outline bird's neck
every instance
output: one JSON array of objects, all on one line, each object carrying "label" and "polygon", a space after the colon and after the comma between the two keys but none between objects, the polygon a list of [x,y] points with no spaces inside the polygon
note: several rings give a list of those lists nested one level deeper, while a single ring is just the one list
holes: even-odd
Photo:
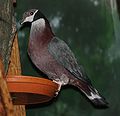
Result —
[{"label": "bird's neck", "polygon": [[31,40],[32,38],[32,41],[37,42],[39,42],[39,44],[43,44],[41,45],[46,44],[48,43],[46,42],[49,42],[54,36],[53,32],[52,31],[49,23],[47,22],[42,18],[43,19],[39,19],[33,22],[31,26],[30,37]]}]

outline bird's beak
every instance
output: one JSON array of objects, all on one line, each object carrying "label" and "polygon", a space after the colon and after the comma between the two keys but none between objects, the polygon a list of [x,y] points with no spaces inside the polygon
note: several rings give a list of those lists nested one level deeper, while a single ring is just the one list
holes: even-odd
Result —
[{"label": "bird's beak", "polygon": [[22,19],[21,21],[20,19],[18,26],[18,30],[22,30],[25,26],[30,26],[31,23],[27,22],[25,21],[27,20]]},{"label": "bird's beak", "polygon": [[24,22],[20,22],[20,25],[23,25]]},{"label": "bird's beak", "polygon": [[23,25],[24,24],[24,20],[23,19],[20,21],[20,25]]},{"label": "bird's beak", "polygon": [[20,20],[17,25],[17,30],[21,30],[23,28],[24,22],[25,21]]}]

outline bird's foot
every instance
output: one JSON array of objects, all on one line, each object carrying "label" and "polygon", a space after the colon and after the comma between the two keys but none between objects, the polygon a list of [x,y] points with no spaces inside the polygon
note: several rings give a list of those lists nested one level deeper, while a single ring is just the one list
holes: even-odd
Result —
[{"label": "bird's foot", "polygon": [[56,97],[61,89],[62,83],[59,81],[53,80],[53,83],[54,81],[57,85],[58,83],[58,89],[55,94],[55,98]]}]

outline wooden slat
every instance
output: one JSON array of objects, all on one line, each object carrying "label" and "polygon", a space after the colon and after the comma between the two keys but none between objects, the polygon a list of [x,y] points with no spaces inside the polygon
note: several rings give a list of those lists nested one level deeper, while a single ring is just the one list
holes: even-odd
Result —
[{"label": "wooden slat", "polygon": [[[21,75],[21,68],[20,61],[19,50],[18,45],[17,34],[16,34],[12,49],[12,51],[10,61],[8,72],[8,75]],[[20,105],[14,105],[14,115],[12,116],[26,116],[25,107],[26,106]]]},{"label": "wooden slat", "polygon": [[0,112],[0,116],[13,116],[13,107],[12,100],[10,96],[6,81],[5,80],[3,67],[2,60],[0,60],[0,96],[1,94],[0,98],[1,96],[0,103],[0,107],[1,111]]}]

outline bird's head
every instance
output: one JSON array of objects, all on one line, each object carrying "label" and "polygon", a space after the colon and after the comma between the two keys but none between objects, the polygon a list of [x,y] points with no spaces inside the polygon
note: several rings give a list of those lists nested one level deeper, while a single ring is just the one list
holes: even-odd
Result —
[{"label": "bird's head", "polygon": [[38,33],[43,32],[43,30],[46,30],[45,35],[48,34],[46,35],[50,34],[48,35],[53,36],[54,35],[50,26],[49,22],[45,16],[39,11],[41,10],[36,9],[33,9],[26,11],[23,15],[21,22],[21,24],[20,29],[21,29],[25,26],[30,26],[31,24],[31,27],[32,31],[30,32],[36,32],[36,30],[40,32]]},{"label": "bird's head", "polygon": [[44,15],[37,9],[31,9],[27,11],[23,14],[23,16],[21,21],[21,25],[25,24],[26,23],[31,23],[41,18],[44,19],[46,19]]}]

